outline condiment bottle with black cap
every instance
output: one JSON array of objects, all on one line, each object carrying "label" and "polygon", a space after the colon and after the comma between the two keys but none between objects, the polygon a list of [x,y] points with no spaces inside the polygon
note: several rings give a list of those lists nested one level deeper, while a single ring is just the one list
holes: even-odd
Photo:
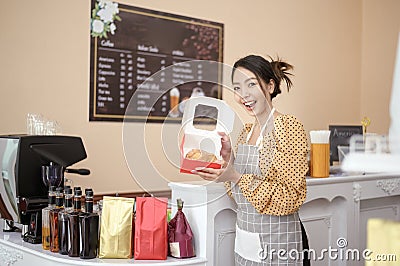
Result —
[{"label": "condiment bottle with black cap", "polygon": [[69,223],[68,214],[72,212],[73,212],[73,195],[72,190],[70,186],[65,186],[64,189],[64,209],[58,213],[58,223],[59,245],[59,253],[63,255],[67,255],[68,253],[69,229]]},{"label": "condiment bottle with black cap", "polygon": [[80,214],[79,219],[81,236],[80,258],[85,259],[91,259],[97,257],[99,238],[98,240],[99,230],[99,215],[93,212],[93,191],[87,188],[85,198],[85,212]]},{"label": "condiment bottle with black cap", "polygon": [[63,188],[61,187],[57,187],[56,190],[56,205],[54,209],[50,210],[50,251],[54,252],[58,252],[59,250],[59,246],[58,227],[58,216],[59,212],[63,210],[63,203],[64,199]]},{"label": "condiment bottle with black cap", "polygon": [[79,256],[80,246],[80,241],[79,216],[81,213],[81,201],[82,191],[79,189],[75,189],[74,193],[73,204],[73,212],[72,212],[68,214],[69,232],[68,256],[73,257],[77,257]]},{"label": "condiment bottle with black cap", "polygon": [[55,186],[50,186],[48,192],[48,207],[43,208],[42,211],[42,248],[46,250],[49,250],[50,246],[50,210],[54,209],[55,208],[56,194]]}]

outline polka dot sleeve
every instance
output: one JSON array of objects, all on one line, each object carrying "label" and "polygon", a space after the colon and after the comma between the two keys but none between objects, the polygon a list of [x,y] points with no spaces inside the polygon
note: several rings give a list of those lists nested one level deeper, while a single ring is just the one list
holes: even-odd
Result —
[{"label": "polka dot sleeve", "polygon": [[[275,215],[287,215],[293,213],[298,210],[305,200],[306,196],[306,182],[305,177],[308,170],[307,157],[307,138],[303,126],[294,116],[286,115],[281,115],[275,119],[274,123],[275,129],[273,136],[276,142],[276,146],[271,166],[266,170],[263,166],[263,157],[267,151],[263,145],[260,155],[260,170],[266,175],[261,178],[250,174],[243,175],[238,183],[244,195],[259,213]],[[254,187],[254,180],[259,181]]]}]

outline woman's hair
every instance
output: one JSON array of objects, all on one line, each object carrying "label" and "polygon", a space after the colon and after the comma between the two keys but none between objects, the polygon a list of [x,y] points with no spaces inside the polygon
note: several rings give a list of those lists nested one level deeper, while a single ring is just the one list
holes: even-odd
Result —
[{"label": "woman's hair", "polygon": [[271,95],[271,99],[272,99],[281,93],[280,84],[283,79],[287,86],[288,91],[292,86],[292,82],[289,76],[293,74],[288,72],[294,68],[291,64],[281,61],[279,57],[275,60],[271,57],[269,57],[270,61],[260,56],[254,55],[250,55],[236,61],[234,65],[231,77],[233,81],[233,75],[237,68],[241,67],[246,69],[250,71],[255,74],[260,85],[269,83],[271,79],[274,81],[275,85],[273,93]]}]

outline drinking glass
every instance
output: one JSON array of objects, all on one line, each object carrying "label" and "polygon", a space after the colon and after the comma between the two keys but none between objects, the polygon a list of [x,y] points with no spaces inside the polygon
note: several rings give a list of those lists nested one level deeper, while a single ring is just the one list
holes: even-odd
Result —
[{"label": "drinking glass", "polygon": [[50,163],[50,165],[43,165],[42,168],[42,180],[44,184],[48,187],[53,186],[58,187],[60,186],[63,179],[64,170],[62,166],[56,164]]}]

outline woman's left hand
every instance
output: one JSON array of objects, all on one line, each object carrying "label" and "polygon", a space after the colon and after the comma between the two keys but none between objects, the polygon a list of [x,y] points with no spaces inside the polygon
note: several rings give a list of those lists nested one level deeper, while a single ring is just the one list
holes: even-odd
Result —
[{"label": "woman's left hand", "polygon": [[230,181],[235,183],[239,181],[240,177],[240,174],[235,170],[233,166],[229,165],[227,166],[229,167],[219,169],[209,168],[199,167],[192,171],[193,174],[197,174],[198,175],[205,180],[217,182],[223,182]]},{"label": "woman's left hand", "polygon": [[193,174],[197,174],[202,178],[209,181],[220,182],[224,182],[229,181],[234,182],[238,182],[240,178],[240,174],[235,170],[234,166],[234,158],[232,152],[232,148],[230,140],[230,137],[223,132],[217,132],[221,137],[221,149],[220,154],[222,158],[220,162],[223,167],[220,169],[209,168],[203,167],[199,167],[192,171]]}]

